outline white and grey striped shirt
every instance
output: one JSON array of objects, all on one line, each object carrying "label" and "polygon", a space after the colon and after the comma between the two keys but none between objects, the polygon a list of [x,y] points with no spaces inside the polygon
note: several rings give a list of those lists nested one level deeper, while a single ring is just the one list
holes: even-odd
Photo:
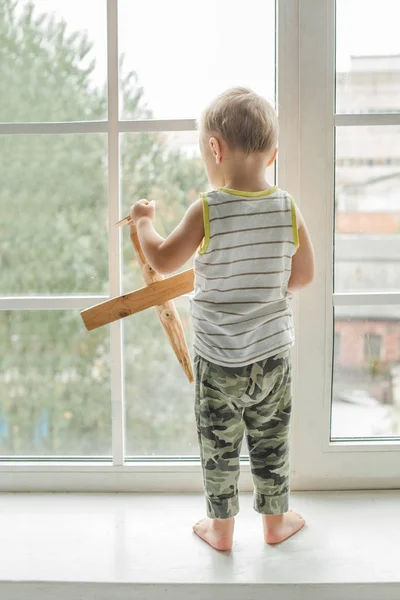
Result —
[{"label": "white and grey striped shirt", "polygon": [[298,246],[298,237],[295,208],[291,196],[286,192],[275,187],[265,191],[254,193],[231,190],[224,188],[202,195],[205,231],[205,237],[201,248],[195,259],[195,287],[191,305],[195,335],[194,348],[199,355],[216,364],[230,367],[247,365],[274,355],[291,347],[294,341],[294,335],[290,297],[287,287],[290,276],[292,258]]}]

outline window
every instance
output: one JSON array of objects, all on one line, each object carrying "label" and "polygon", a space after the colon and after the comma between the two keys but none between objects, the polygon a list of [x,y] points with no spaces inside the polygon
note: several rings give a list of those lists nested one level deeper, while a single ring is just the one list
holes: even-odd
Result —
[{"label": "window", "polygon": [[[396,1],[326,0],[248,0],[204,0],[195,7],[183,0],[132,2],[128,0],[4,0],[0,9],[0,22],[7,24],[1,44],[0,73],[6,89],[0,126],[1,175],[0,202],[0,330],[2,347],[0,373],[0,470],[4,489],[142,489],[197,490],[201,486],[193,412],[193,393],[173,355],[153,311],[147,311],[90,333],[84,329],[78,311],[143,285],[127,232],[113,227],[139,196],[157,199],[158,226],[166,234],[207,183],[199,156],[195,119],[207,99],[231,85],[249,85],[278,103],[280,119],[280,149],[275,178],[299,203],[313,238],[317,259],[317,276],[314,285],[293,300],[298,340],[294,353],[295,415],[292,423],[293,489],[399,486],[400,407],[400,282],[398,272],[400,249],[399,155],[400,107]],[[191,332],[186,299],[176,301],[190,344]],[[220,26],[222,18],[230,41],[229,51]],[[376,30],[377,15],[384,20],[383,35]],[[246,463],[242,481],[248,486]],[[225,70],[218,67],[223,52]]]},{"label": "window", "polygon": [[77,0],[3,0],[0,10],[3,29],[1,70],[2,78],[8,92],[2,100],[1,122],[18,123],[27,123],[89,121],[105,119],[107,115],[107,99],[104,93],[107,77],[107,44],[106,3],[98,0],[85,0],[84,6]]},{"label": "window", "polygon": [[[242,0],[197,0],[190,2],[182,0],[136,2],[133,8],[131,0],[119,0],[119,45],[122,64],[121,75],[121,92],[122,118],[127,119],[191,119],[196,118],[210,98],[230,87],[240,84],[251,87],[273,100],[275,92],[275,2],[271,0],[250,0],[244,11]],[[124,80],[133,69],[143,90],[141,115],[132,114],[132,105],[124,95]],[[152,43],[156,43],[158,52],[143,52]],[[151,24],[150,30],[143,24]],[[135,36],[131,34],[135,26]],[[224,69],[220,68],[223,59]],[[135,23],[143,25],[136,28]],[[228,35],[221,35],[222,31]]]},{"label": "window", "polygon": [[[335,354],[333,375],[331,437],[335,440],[350,438],[371,438],[397,436],[400,432],[400,423],[396,383],[399,360],[398,347],[400,339],[400,324],[395,306],[391,311],[381,311],[382,307],[370,306],[337,307],[335,311],[335,328],[340,331],[340,343],[335,332],[334,349]],[[340,344],[340,356],[336,353]]]},{"label": "window", "polygon": [[[398,44],[396,38],[396,27],[395,22],[398,15],[398,7],[395,0],[374,1],[366,3],[361,0],[336,0],[336,7],[336,112],[346,114],[385,114],[398,113],[400,106],[398,87],[400,83],[400,58]],[[384,36],[371,34],[376,28],[377,23],[386,32]]]},{"label": "window", "polygon": [[0,426],[0,447],[2,456],[111,456],[110,358],[109,340],[107,330],[97,330],[90,338],[84,330],[77,310],[8,310],[0,312],[1,352],[0,395],[1,399]]},{"label": "window", "polygon": [[[76,462],[86,469],[111,469],[133,460],[171,460],[198,457],[197,438],[193,414],[193,387],[186,381],[153,310],[89,333],[83,328],[79,310],[144,285],[127,232],[113,226],[139,197],[150,197],[157,201],[157,225],[167,235],[192,201],[209,186],[199,152],[195,120],[206,102],[227,87],[241,83],[275,100],[275,0],[251,0],[243,14],[241,1],[209,0],[199,3],[193,19],[193,6],[182,0],[135,3],[125,0],[90,0],[83,5],[76,0],[5,0],[0,10],[1,22],[7,25],[0,47],[2,80],[9,93],[4,99],[0,129],[0,149],[2,156],[0,263],[0,325],[2,345],[0,377],[0,458],[21,468],[27,460],[41,466]],[[222,75],[217,57],[226,51],[226,40],[218,35],[222,17],[231,40],[235,38]],[[189,343],[192,335],[187,302],[180,298],[177,303]],[[157,51],[143,51],[151,41]],[[204,43],[206,34],[214,40],[212,44]],[[254,22],[254,10],[261,17]]]},{"label": "window", "polygon": [[[338,0],[336,19],[337,52],[336,93],[337,111],[350,118],[336,127],[336,158],[335,187],[336,201],[334,289],[342,300],[358,297],[351,294],[362,292],[366,294],[357,306],[335,306],[335,328],[339,326],[346,339],[341,362],[335,361],[333,374],[332,439],[339,437],[361,438],[397,434],[400,430],[394,398],[393,372],[399,360],[397,353],[392,351],[392,336],[397,341],[396,309],[385,305],[385,292],[394,292],[400,289],[398,274],[398,259],[400,252],[399,220],[400,216],[399,176],[395,162],[399,158],[397,141],[400,125],[378,126],[367,119],[361,127],[352,113],[376,114],[388,107],[388,98],[400,83],[396,78],[398,67],[395,59],[383,47],[375,54],[368,45],[363,29],[369,19],[373,19],[378,9],[378,3],[370,3],[365,13],[366,20],[358,35],[350,34],[349,23],[355,16],[343,1]],[[379,7],[379,14],[388,18],[393,6],[388,0],[385,7]],[[368,305],[369,293],[382,294],[380,302]],[[355,157],[362,160],[352,165],[341,161]],[[346,402],[346,418],[339,418]],[[356,12],[361,6],[356,0],[352,5]],[[399,108],[393,98],[392,113]],[[344,55],[349,52],[352,58],[346,63]],[[377,47],[385,41],[373,41]],[[349,409],[349,404],[354,406],[353,413]]]},{"label": "window", "polygon": [[[90,0],[84,4],[62,0],[36,2],[4,0],[0,12],[4,30],[1,40],[1,79],[7,92],[2,102],[2,126],[0,138],[1,166],[0,303],[1,355],[0,378],[0,455],[7,457],[111,457],[112,435],[110,392],[110,347],[108,330],[99,330],[89,337],[82,328],[79,310],[87,302],[97,302],[109,293],[107,238],[107,131],[101,121],[107,115],[107,98],[104,92],[106,77],[106,5]],[[96,23],[90,16],[95,9],[97,13]]]},{"label": "window", "polygon": [[[157,227],[165,235],[173,228],[188,206],[208,185],[200,154],[194,120],[211,97],[240,81],[273,99],[275,94],[275,3],[271,0],[263,2],[252,0],[244,14],[240,2],[228,0],[206,0],[198,4],[195,19],[192,5],[184,0],[172,0],[167,3],[158,0],[132,5],[131,0],[119,0],[118,35],[121,67],[119,75],[120,109],[127,131],[120,135],[122,213],[126,215],[135,197],[151,197],[157,201]],[[154,312],[148,311],[123,322],[123,356],[125,399],[125,458],[131,460],[136,457],[192,457],[198,455],[197,438],[193,417],[193,388],[186,380],[171,350]],[[123,273],[122,290],[127,291],[143,285],[127,232],[124,232],[122,257]],[[252,30],[252,44],[233,44],[222,75],[216,57],[225,51],[226,41],[218,34],[222,18],[225,30],[235,39],[241,39],[243,32]],[[132,36],[132,22],[152,24],[152,35],[163,52],[142,52],[149,42],[147,28],[140,29]],[[188,307],[181,298],[179,308],[189,342],[192,335]],[[136,77],[138,90],[135,97],[129,90]],[[260,20],[255,24],[252,14],[255,10],[260,11]],[[214,40],[211,45],[203,41],[205,36]]]},{"label": "window", "polygon": [[[294,435],[297,440],[295,467],[303,472],[298,478],[302,487],[326,488],[330,486],[340,488],[385,487],[399,482],[398,458],[400,447],[398,408],[398,369],[399,361],[398,322],[399,284],[397,277],[400,242],[398,223],[400,216],[397,137],[400,125],[400,109],[397,100],[399,44],[392,36],[370,35],[372,21],[384,19],[389,32],[391,21],[398,11],[397,4],[389,0],[369,3],[325,0],[300,6],[300,125],[303,153],[300,164],[302,210],[313,235],[318,266],[315,285],[299,296],[298,317],[298,403],[301,407],[294,422]],[[307,441],[303,436],[306,429],[310,432]],[[307,34],[301,29],[307,22]]]}]

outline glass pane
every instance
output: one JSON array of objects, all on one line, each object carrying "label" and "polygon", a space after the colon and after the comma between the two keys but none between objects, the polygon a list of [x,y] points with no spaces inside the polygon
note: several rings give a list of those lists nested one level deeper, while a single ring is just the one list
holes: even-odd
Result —
[{"label": "glass pane", "polygon": [[[193,409],[194,387],[189,385],[176,359],[154,311],[140,313],[125,320],[125,347],[127,455],[185,455],[198,453],[195,432]],[[173,133],[134,133],[121,135],[122,185],[123,216],[128,214],[131,206],[137,199],[146,198],[157,201],[156,226],[161,235],[166,236],[178,223],[191,203],[198,198],[200,192],[209,190],[209,185],[200,155],[197,132],[177,132]],[[145,286],[130,240],[128,227],[123,232],[123,288],[125,292]],[[192,336],[188,309],[181,308],[182,317],[189,344]],[[269,181],[274,182],[274,168],[268,172]],[[191,261],[184,268],[191,268]]]},{"label": "glass pane", "polygon": [[0,153],[2,160],[0,171],[0,295],[74,294],[79,293],[108,293],[107,202],[107,158],[106,135],[100,134],[85,135],[32,135],[0,136]]},{"label": "glass pane", "polygon": [[398,33],[398,24],[400,16],[400,6],[398,0],[336,0],[337,13],[336,26],[336,52],[336,95],[337,113],[377,113],[400,111],[400,39]]},{"label": "glass pane", "polygon": [[106,0],[9,0],[2,0],[0,10],[0,77],[3,91],[1,102],[1,121],[24,122],[91,120],[105,119],[107,115],[106,80],[107,57],[106,52]]},{"label": "glass pane", "polygon": [[[155,311],[151,310],[137,314],[124,321],[126,423],[126,451],[128,455],[198,455],[196,428],[194,414],[194,385],[188,382],[176,358],[162,329]],[[192,332],[188,308],[180,307],[179,311],[184,327],[188,343],[191,348]]]},{"label": "glass pane", "polygon": [[27,455],[86,456],[111,454],[111,418],[109,356],[109,338],[107,328],[101,328],[89,334],[84,328],[78,311],[16,312],[0,312],[0,399],[0,455],[9,456]]},{"label": "glass pane", "polygon": [[[126,450],[128,455],[179,455],[198,454],[193,409],[194,387],[189,384],[173,352],[157,318],[155,311],[149,310],[124,320],[125,360],[126,427],[127,433]],[[199,151],[197,132],[124,134],[121,141],[123,214],[127,214],[133,202],[143,197],[157,200],[156,225],[160,234],[167,235],[176,225],[190,204],[197,198],[200,191],[206,191],[209,187]],[[123,287],[125,292],[143,286],[144,282],[130,241],[128,228],[124,228],[123,234],[124,278]],[[180,312],[189,345],[191,346],[191,327],[188,307],[181,307]]]},{"label": "glass pane", "polygon": [[331,435],[332,439],[343,438],[362,438],[400,436],[400,308],[395,306],[381,306],[360,306],[337,307],[335,311],[335,341]]},{"label": "glass pane", "polygon": [[[200,155],[197,132],[178,132],[176,133],[159,133],[123,134],[121,144],[122,168],[122,191],[123,215],[128,214],[132,204],[143,197],[156,201],[156,226],[159,234],[165,236],[174,229],[191,203],[198,198],[199,193],[210,189]],[[124,273],[123,284],[124,292],[143,286],[143,280],[134,255],[127,228],[123,232]]]},{"label": "glass pane", "polygon": [[147,119],[196,118],[212,97],[230,87],[239,85],[248,86],[272,100],[275,93],[275,0],[248,0],[244,9],[242,0],[203,0],[199,1],[175,0],[149,0],[145,2],[133,2],[129,0],[119,0],[119,38],[123,64],[121,72],[121,93],[122,117],[128,119]]},{"label": "glass pane", "polygon": [[367,291],[388,291],[400,289],[400,181],[399,173],[400,159],[400,146],[398,142],[400,127],[341,127],[336,130],[336,222],[335,249],[335,291],[340,292]]}]

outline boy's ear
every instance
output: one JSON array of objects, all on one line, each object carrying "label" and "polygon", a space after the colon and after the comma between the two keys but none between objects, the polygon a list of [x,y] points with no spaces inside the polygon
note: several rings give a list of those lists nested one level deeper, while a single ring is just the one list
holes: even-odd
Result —
[{"label": "boy's ear", "polygon": [[222,157],[221,147],[220,143],[217,138],[213,137],[212,136],[209,140],[209,146],[214,157],[217,165],[221,163]]},{"label": "boy's ear", "polygon": [[275,161],[278,153],[278,148],[275,148],[274,152],[270,159],[269,160],[267,167],[268,165],[268,167],[272,165]]}]

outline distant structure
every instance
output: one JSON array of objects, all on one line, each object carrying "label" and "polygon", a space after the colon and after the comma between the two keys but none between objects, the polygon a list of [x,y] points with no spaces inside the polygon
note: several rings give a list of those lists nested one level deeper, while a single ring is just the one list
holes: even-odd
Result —
[{"label": "distant structure", "polygon": [[[336,228],[335,251],[335,292],[394,291],[400,288],[400,126],[370,127],[338,127],[336,143]],[[400,362],[400,306],[371,306],[340,307],[336,309],[335,338],[335,369],[334,396],[340,397],[360,388],[385,403],[392,403],[391,372]],[[350,71],[337,74],[337,113],[356,114],[387,113],[400,112],[400,55],[392,56],[372,56],[352,57]]]}]

